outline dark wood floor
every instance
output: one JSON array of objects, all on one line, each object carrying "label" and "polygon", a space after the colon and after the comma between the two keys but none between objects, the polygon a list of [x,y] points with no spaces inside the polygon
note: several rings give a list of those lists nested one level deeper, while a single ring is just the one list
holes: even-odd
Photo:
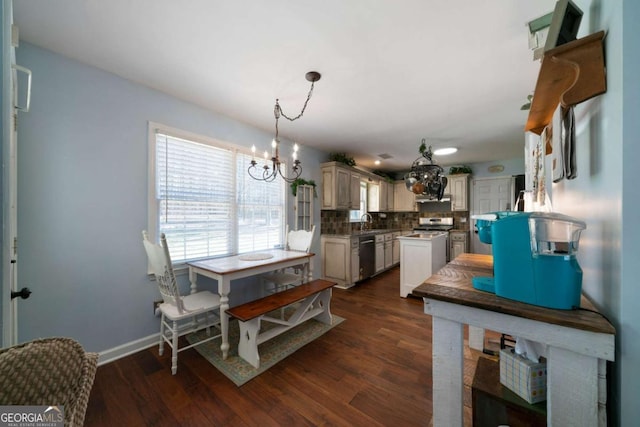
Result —
[{"label": "dark wood floor", "polygon": [[[431,342],[431,318],[423,313],[422,300],[399,297],[399,269],[395,268],[348,290],[334,289],[331,311],[347,320],[240,388],[236,386],[194,350],[190,349],[180,353],[177,375],[172,376],[170,369],[170,350],[160,357],[156,346],[98,368],[85,419],[86,426],[316,426],[428,426],[431,422],[432,407]],[[477,355],[469,353],[465,369],[465,383],[470,384]],[[470,409],[466,408],[465,419],[469,419]],[[464,400],[469,407],[468,389]]]}]

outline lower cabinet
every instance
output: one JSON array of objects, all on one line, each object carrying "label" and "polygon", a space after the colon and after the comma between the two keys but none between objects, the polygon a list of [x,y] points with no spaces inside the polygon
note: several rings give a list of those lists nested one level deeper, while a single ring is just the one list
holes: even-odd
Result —
[{"label": "lower cabinet", "polygon": [[321,235],[322,278],[336,282],[338,288],[346,289],[354,286],[356,282],[363,280],[399,264],[400,260],[400,241],[396,238],[403,234],[399,232],[371,235],[370,239],[375,239],[374,253],[364,251],[362,263],[360,259],[361,252],[359,236],[337,235]]},{"label": "lower cabinet", "polygon": [[451,231],[449,234],[450,246],[450,260],[454,260],[456,257],[462,253],[468,253],[468,232],[455,232]]},{"label": "lower cabinet", "polygon": [[337,287],[345,289],[353,286],[359,277],[359,256],[358,239],[347,236],[323,236],[321,238],[322,274],[323,278],[337,282]]},{"label": "lower cabinet", "polygon": [[360,274],[359,250],[358,240],[356,239],[351,239],[351,279],[350,283],[353,284],[359,280]]},{"label": "lower cabinet", "polygon": [[379,273],[385,269],[385,249],[384,245],[385,243],[383,234],[379,234],[375,236],[375,273]]},{"label": "lower cabinet", "polygon": [[399,264],[400,260],[400,242],[398,238],[403,234],[399,232],[394,232],[392,235],[393,240],[392,243],[392,264],[395,265]]},{"label": "lower cabinet", "polygon": [[384,236],[384,268],[387,269],[392,267],[393,263],[393,233],[385,233]]}]

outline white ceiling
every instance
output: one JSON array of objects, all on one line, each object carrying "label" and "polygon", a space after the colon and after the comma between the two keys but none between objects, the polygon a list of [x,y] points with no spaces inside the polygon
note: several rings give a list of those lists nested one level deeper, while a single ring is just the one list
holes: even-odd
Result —
[{"label": "white ceiling", "polygon": [[311,85],[304,78],[306,71],[317,70],[322,74],[304,116],[295,123],[280,119],[280,136],[330,152],[347,152],[361,167],[376,168],[373,163],[383,152],[393,157],[377,168],[393,171],[406,170],[417,156],[422,137],[435,148],[452,145],[459,148],[457,155],[433,158],[442,165],[504,160],[522,156],[526,112],[519,109],[534,88],[539,66],[528,47],[526,22],[552,11],[556,0],[322,0],[225,0],[59,0],[53,1],[14,1],[14,21],[19,27],[21,39],[175,96],[273,133],[274,127],[273,109],[276,97],[287,116],[298,115]]}]

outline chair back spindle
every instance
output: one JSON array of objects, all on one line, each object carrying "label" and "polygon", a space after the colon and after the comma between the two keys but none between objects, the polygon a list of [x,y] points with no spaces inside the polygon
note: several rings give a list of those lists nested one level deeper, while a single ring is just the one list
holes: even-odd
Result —
[{"label": "chair back spindle", "polygon": [[147,231],[143,231],[143,243],[146,251],[152,271],[156,279],[157,285],[164,302],[175,305],[181,315],[184,311],[184,306],[177,287],[177,283],[172,265],[165,234],[161,233],[161,245],[157,245],[149,240]]}]

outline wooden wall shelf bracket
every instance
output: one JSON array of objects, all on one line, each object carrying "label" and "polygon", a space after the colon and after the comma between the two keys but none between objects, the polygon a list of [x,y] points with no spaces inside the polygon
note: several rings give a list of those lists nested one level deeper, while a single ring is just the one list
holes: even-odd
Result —
[{"label": "wooden wall shelf bracket", "polygon": [[601,31],[550,50],[544,54],[525,130],[540,134],[547,125],[551,122],[553,114],[559,103],[564,107],[572,106],[606,92],[606,81],[603,46],[604,31]]}]

